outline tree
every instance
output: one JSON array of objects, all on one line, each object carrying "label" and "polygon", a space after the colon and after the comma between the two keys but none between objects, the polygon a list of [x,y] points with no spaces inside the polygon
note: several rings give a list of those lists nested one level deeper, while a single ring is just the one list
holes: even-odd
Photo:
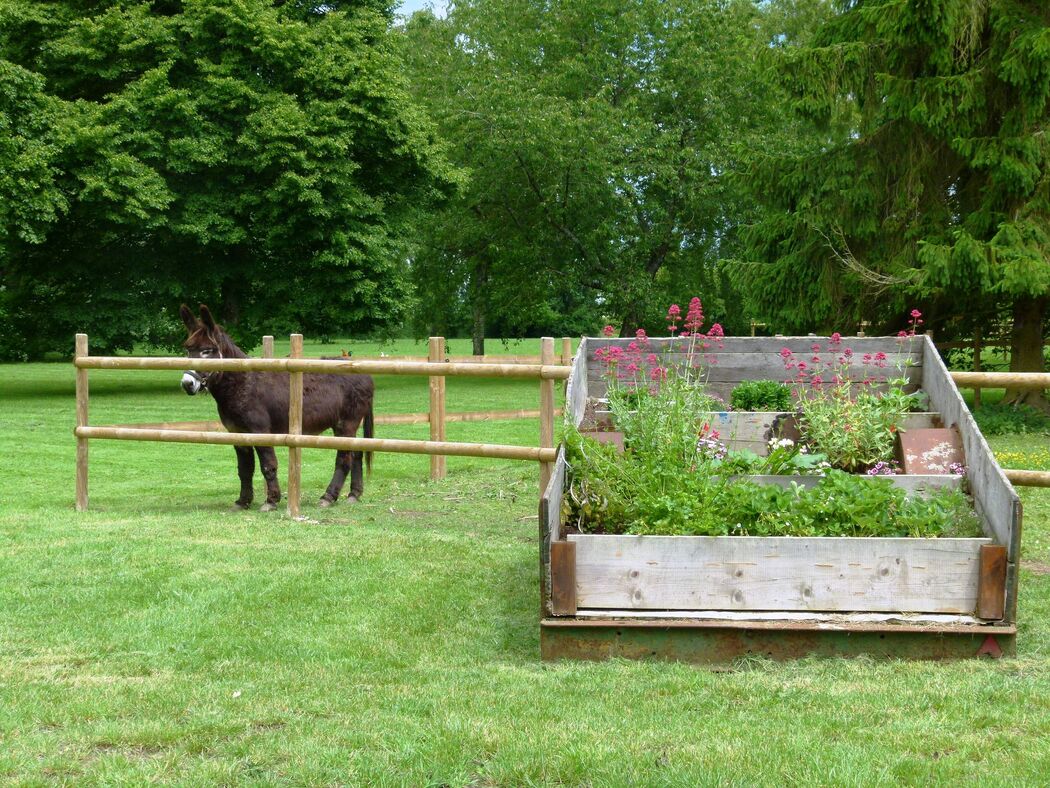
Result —
[{"label": "tree", "polygon": [[759,57],[768,44],[757,5],[744,1],[595,0],[588,2],[521,0],[467,0],[455,3],[444,21],[422,11],[406,25],[404,47],[415,93],[426,105],[448,144],[448,156],[466,172],[459,194],[443,211],[422,218],[414,269],[422,291],[443,302],[456,301],[470,313],[476,339],[492,315],[518,326],[570,313],[592,330],[600,315],[616,318],[626,330],[639,325],[660,325],[668,300],[685,281],[719,285],[715,262],[731,249],[742,196],[728,176],[775,122],[777,113]]},{"label": "tree", "polygon": [[159,336],[176,322],[162,311],[184,299],[210,302],[240,337],[293,328],[321,334],[373,330],[402,321],[410,303],[404,234],[410,210],[445,193],[451,184],[447,167],[435,150],[431,127],[409,98],[389,29],[391,16],[387,2],[297,3],[256,0],[97,2],[0,0],[0,124],[22,132],[0,144],[0,163],[18,162],[21,169],[0,179],[4,209],[0,214],[0,317],[28,355],[68,346],[75,330],[88,330],[96,347],[112,349]]},{"label": "tree", "polygon": [[800,116],[823,130],[821,143],[757,162],[751,175],[767,210],[747,233],[752,259],[748,282],[759,305],[788,329],[863,317],[881,319],[886,326],[912,302],[922,301],[941,323],[968,313],[984,321],[1005,307],[1013,313],[1013,369],[1042,370],[1043,321],[1050,298],[1050,142],[1046,139],[1050,96],[1050,7],[1040,0],[936,0],[897,2],[850,0],[809,45],[782,50],[782,76]]}]

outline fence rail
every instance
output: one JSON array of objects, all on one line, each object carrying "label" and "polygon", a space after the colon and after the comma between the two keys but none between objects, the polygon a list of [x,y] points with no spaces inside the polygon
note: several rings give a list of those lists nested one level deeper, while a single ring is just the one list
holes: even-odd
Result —
[{"label": "fence rail", "polygon": [[[216,422],[199,422],[96,426],[88,425],[89,369],[153,370],[184,370],[191,364],[185,357],[114,357],[89,355],[87,335],[77,334],[75,353],[77,413],[75,433],[77,444],[76,509],[85,510],[88,505],[88,440],[95,439],[251,446],[280,446],[289,448],[287,496],[289,515],[299,516],[302,448],[423,454],[431,456],[431,479],[445,477],[445,456],[469,456],[540,462],[541,493],[547,483],[555,457],[553,441],[554,381],[568,379],[570,367],[556,363],[553,337],[542,338],[539,358],[524,357],[529,363],[507,363],[507,357],[487,357],[450,361],[444,354],[445,338],[431,337],[429,360],[379,359],[302,359],[302,335],[292,334],[289,358],[273,359],[273,337],[263,337],[263,358],[227,359],[193,359],[192,366],[201,372],[280,372],[289,374],[289,428],[287,433],[219,433]],[[430,410],[428,414],[395,414],[377,417],[376,423],[431,423],[430,441],[302,435],[303,373],[334,374],[418,375],[429,378]],[[540,410],[523,410],[445,413],[445,378],[453,376],[528,379],[540,381]],[[445,441],[446,421],[471,421],[538,416],[540,423],[539,447]],[[572,339],[563,338],[561,361],[571,360]]]}]

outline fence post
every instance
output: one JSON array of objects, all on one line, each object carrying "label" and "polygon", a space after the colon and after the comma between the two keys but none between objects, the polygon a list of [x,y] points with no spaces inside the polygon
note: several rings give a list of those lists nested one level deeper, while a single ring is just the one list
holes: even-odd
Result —
[{"label": "fence post", "polygon": [[[76,449],[76,494],[75,507],[77,511],[86,511],[88,507],[88,439],[77,436]],[[88,427],[89,386],[88,381],[88,370],[77,367],[75,372],[76,388],[76,427]],[[75,340],[75,357],[80,358],[88,355],[88,335],[77,333]]]},{"label": "fence post", "polygon": [[[300,513],[301,479],[301,457],[302,449],[297,447],[289,447],[288,458],[288,483],[287,487],[288,503],[288,513],[290,517],[298,517]],[[288,434],[293,435],[302,435],[303,398],[303,372],[290,372],[289,377],[289,415]],[[290,358],[303,358],[303,334],[290,334]]]},{"label": "fence post", "polygon": [[[429,381],[430,405],[429,411],[430,433],[430,441],[445,441],[445,376],[430,376]],[[430,337],[428,361],[440,363],[444,360],[445,341],[444,337]],[[431,455],[430,472],[430,480],[440,480],[446,476],[446,458],[442,455]]]},{"label": "fence post", "polygon": [[[540,448],[553,448],[554,428],[554,379],[540,379]],[[541,365],[552,365],[554,361],[554,341],[552,337],[542,337],[541,342]],[[543,494],[551,477],[553,467],[551,463],[540,462],[540,493]]]},{"label": "fence post", "polygon": [[567,366],[571,364],[573,359],[572,339],[569,337],[562,337],[561,362],[562,365]]},{"label": "fence post", "polygon": [[[979,325],[975,330],[973,342],[973,372],[981,372],[981,328]],[[981,406],[981,391],[980,387],[973,390],[974,410]]]},{"label": "fence post", "polygon": [[262,338],[262,345],[261,358],[274,358],[274,339],[272,335],[264,335]]}]

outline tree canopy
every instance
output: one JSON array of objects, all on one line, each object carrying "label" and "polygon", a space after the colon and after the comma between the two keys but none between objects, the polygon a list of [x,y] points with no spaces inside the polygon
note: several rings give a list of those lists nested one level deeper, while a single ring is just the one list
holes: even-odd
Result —
[{"label": "tree canopy", "polygon": [[100,2],[0,0],[0,186],[3,198],[0,213],[0,317],[9,347],[27,355],[70,342],[75,330],[89,330],[96,346],[113,349],[166,331],[163,310],[183,300],[208,301],[244,335],[290,327],[326,334],[395,325],[405,316],[411,293],[404,267],[404,229],[409,211],[447,191],[451,184],[428,123],[410,99],[390,31],[390,10],[380,1],[314,4],[245,0]]},{"label": "tree canopy", "polygon": [[747,286],[757,305],[787,329],[812,329],[816,320],[826,325],[867,318],[888,324],[887,314],[904,314],[906,305],[926,304],[935,324],[988,322],[1004,306],[1013,310],[1015,326],[1028,326],[1028,335],[1015,334],[1015,357],[1034,349],[1033,363],[1042,364],[1042,319],[1050,294],[1050,143],[1046,135],[1050,106],[1050,6],[1040,0],[927,0],[923,2],[847,1],[809,45],[783,50],[781,74],[795,110],[821,131],[811,145],[785,155],[757,157],[748,178],[765,209],[747,234],[752,259]]}]

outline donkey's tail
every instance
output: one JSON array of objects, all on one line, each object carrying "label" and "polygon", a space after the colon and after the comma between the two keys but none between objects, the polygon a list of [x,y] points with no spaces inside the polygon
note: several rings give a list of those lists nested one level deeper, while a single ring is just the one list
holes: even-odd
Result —
[{"label": "donkey's tail", "polygon": [[[364,434],[365,438],[374,438],[374,426],[373,405],[370,401],[367,412],[364,418]],[[365,453],[365,459],[368,475],[371,476],[372,470],[373,452],[369,451]]]}]

